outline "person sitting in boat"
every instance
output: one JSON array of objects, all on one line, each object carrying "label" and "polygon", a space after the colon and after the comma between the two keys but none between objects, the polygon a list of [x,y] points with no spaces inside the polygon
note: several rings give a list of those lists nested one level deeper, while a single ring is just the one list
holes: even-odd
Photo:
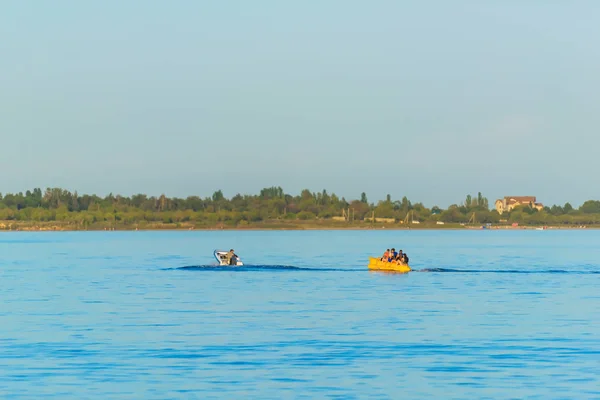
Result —
[{"label": "person sitting in boat", "polygon": [[395,248],[392,248],[391,251],[390,256],[389,254],[388,262],[391,262],[395,260],[398,255],[398,254],[395,250]]},{"label": "person sitting in boat", "polygon": [[390,249],[387,249],[384,253],[382,257],[381,256],[381,261],[385,261],[388,260],[390,251]]},{"label": "person sitting in boat", "polygon": [[400,250],[397,255],[394,259],[393,262],[398,265],[408,265],[408,256],[401,250]]}]

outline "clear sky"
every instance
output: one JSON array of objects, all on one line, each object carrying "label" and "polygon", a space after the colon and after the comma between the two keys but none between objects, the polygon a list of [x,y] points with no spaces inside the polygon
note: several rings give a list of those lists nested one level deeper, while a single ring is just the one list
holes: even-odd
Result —
[{"label": "clear sky", "polygon": [[331,191],[348,198],[358,198],[364,190],[372,202],[388,194],[445,207],[480,191],[491,201],[505,195],[534,195],[547,204],[600,199],[597,172],[600,168],[600,112],[600,1],[347,1],[190,1],[109,0],[90,2],[57,0],[52,2],[4,1],[0,19],[0,193],[57,186],[85,193],[144,193],[173,196],[208,195],[221,188],[228,197],[238,193],[256,193],[263,187],[277,185],[294,194],[305,188]]}]

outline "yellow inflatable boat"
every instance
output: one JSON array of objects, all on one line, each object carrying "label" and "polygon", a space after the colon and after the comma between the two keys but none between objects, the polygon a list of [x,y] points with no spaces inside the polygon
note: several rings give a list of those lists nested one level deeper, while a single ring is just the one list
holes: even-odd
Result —
[{"label": "yellow inflatable boat", "polygon": [[411,271],[410,265],[391,263],[393,262],[382,261],[378,258],[370,257],[368,268],[370,270],[391,271],[405,273]]}]

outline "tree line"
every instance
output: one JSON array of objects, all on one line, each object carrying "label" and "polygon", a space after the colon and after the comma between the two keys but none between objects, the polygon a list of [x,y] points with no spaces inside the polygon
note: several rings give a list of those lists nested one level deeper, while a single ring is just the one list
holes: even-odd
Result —
[{"label": "tree line", "polygon": [[384,219],[391,223],[417,222],[422,223],[447,223],[506,224],[515,223],[533,225],[568,224],[587,225],[600,224],[600,201],[588,200],[576,209],[569,204],[546,207],[540,211],[530,206],[522,206],[500,215],[495,209],[490,210],[489,200],[480,193],[475,196],[467,195],[464,200],[445,209],[435,206],[428,208],[420,202],[412,202],[406,197],[396,200],[387,195],[386,199],[370,202],[364,192],[356,199],[346,199],[328,191],[313,192],[307,189],[296,195],[287,194],[281,187],[263,188],[257,195],[237,195],[227,199],[219,189],[209,197],[191,196],[184,198],[137,194],[130,197],[110,194],[104,197],[73,192],[60,188],[34,189],[21,193],[0,195],[0,221],[39,222],[57,222],[85,227],[100,225],[104,226],[158,224],[186,224],[199,227],[220,224],[235,226],[271,221],[327,221],[342,220],[346,216],[345,222],[358,223],[373,216]]}]

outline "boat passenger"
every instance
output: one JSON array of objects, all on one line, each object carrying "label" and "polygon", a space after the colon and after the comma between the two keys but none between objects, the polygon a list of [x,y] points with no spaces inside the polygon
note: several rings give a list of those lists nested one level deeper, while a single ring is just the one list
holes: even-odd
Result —
[{"label": "boat passenger", "polygon": [[384,261],[388,259],[389,258],[389,254],[390,250],[388,248],[384,253],[381,259],[381,261]]},{"label": "boat passenger", "polygon": [[388,259],[388,262],[392,262],[397,256],[398,254],[395,250],[395,248],[392,248],[391,251],[391,253]]},{"label": "boat passenger", "polygon": [[403,262],[408,265],[409,261],[409,258],[407,254],[405,252],[403,255]]},{"label": "boat passenger", "polygon": [[233,262],[235,257],[236,260],[235,260],[237,263],[237,257],[235,254],[233,249],[229,249],[231,250],[226,254],[226,260],[228,265],[235,265]]}]

